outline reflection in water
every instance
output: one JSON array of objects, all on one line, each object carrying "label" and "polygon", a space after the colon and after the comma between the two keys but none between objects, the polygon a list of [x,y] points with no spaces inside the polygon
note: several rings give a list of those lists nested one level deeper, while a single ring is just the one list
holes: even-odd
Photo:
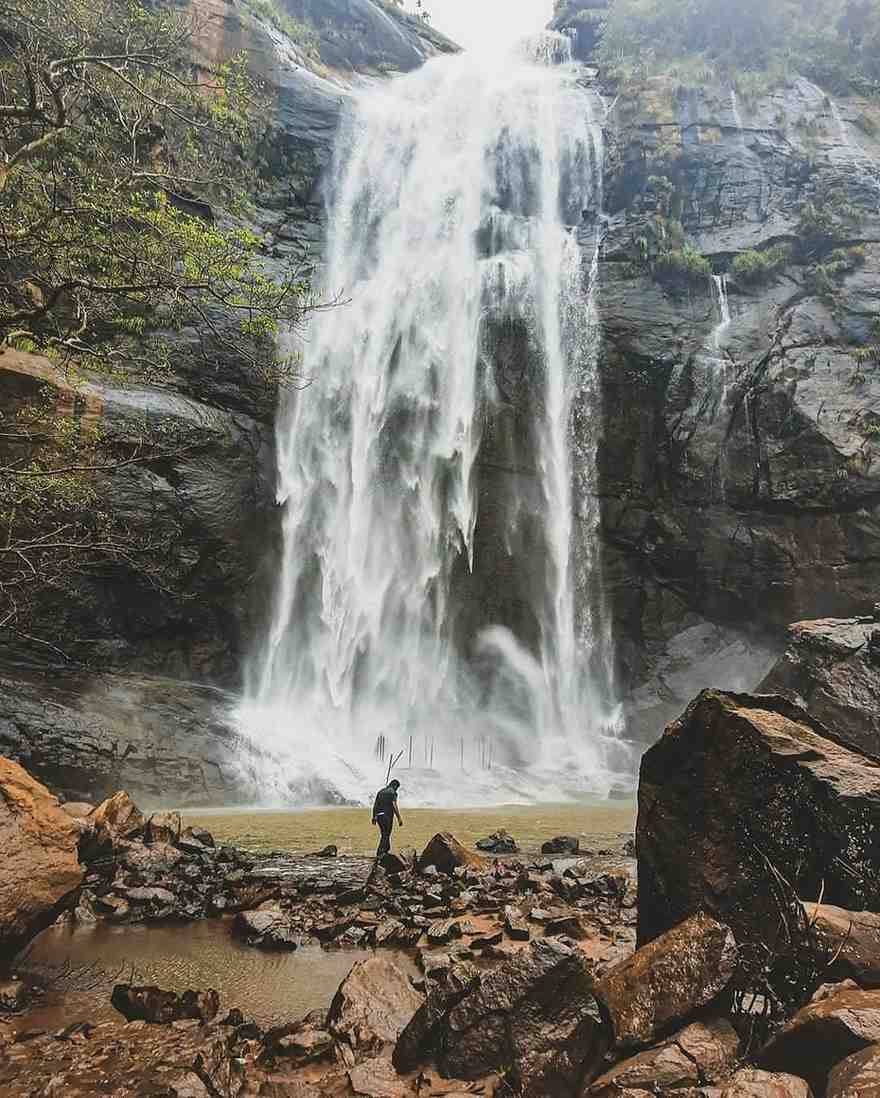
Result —
[{"label": "reflection in water", "polygon": [[[355,962],[373,954],[369,950],[324,950],[310,943],[291,953],[266,953],[232,939],[229,920],[216,919],[191,924],[154,927],[132,926],[52,927],[38,937],[19,966],[20,973],[48,976],[71,967],[73,974],[54,983],[44,1003],[21,1019],[21,1028],[56,1030],[75,1021],[121,1021],[123,1017],[109,1005],[114,982],[154,984],[171,991],[215,987],[221,995],[221,1017],[234,1006],[263,1027],[294,1021],[312,1009],[327,1008],[338,986]],[[416,968],[407,954],[386,949],[383,953],[413,975]],[[84,976],[81,966],[92,966]]]}]

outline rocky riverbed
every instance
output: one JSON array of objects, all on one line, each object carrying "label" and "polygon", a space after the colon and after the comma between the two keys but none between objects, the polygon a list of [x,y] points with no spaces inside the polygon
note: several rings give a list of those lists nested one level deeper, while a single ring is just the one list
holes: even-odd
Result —
[{"label": "rocky riverbed", "polygon": [[[485,1095],[537,1098],[763,1098],[864,1098],[876,1089],[880,1047],[880,751],[870,752],[869,704],[879,680],[873,618],[798,624],[791,630],[791,648],[772,676],[778,694],[701,693],[649,751],[642,764],[636,844],[584,856],[574,836],[556,836],[538,855],[515,853],[516,837],[499,831],[473,847],[442,831],[418,850],[390,854],[381,865],[328,848],[312,854],[260,854],[222,845],[205,828],[184,825],[176,812],[144,816],[123,791],[96,807],[59,802],[14,762],[0,760],[0,828],[7,856],[0,874],[0,942],[10,977],[0,988],[0,1093],[16,1098],[44,1095],[164,1098]],[[220,971],[215,980],[138,979],[135,971],[106,976],[126,936],[161,935],[169,954],[175,931],[183,951],[195,930],[239,959],[252,953],[255,979],[285,971],[271,1015],[258,997]],[[53,973],[45,963],[45,934],[23,955],[20,948],[54,921],[50,936],[113,934],[116,946]],[[93,977],[104,960],[91,1000],[74,995],[76,981]],[[800,703],[818,697],[826,724]],[[283,969],[299,953],[302,967]]]}]

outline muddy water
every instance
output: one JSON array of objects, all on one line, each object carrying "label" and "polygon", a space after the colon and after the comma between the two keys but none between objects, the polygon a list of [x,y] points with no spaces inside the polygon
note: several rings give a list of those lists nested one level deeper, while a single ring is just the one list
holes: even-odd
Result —
[{"label": "muddy water", "polygon": [[[512,834],[525,854],[537,853],[545,840],[561,834],[579,836],[582,848],[597,850],[604,848],[618,849],[635,828],[635,802],[628,800],[617,801],[599,800],[574,804],[500,807],[450,810],[406,808],[405,784],[399,800],[405,828],[394,831],[394,846],[422,848],[436,831],[450,831],[467,846],[502,827]],[[283,850],[308,853],[334,843],[341,853],[370,854],[377,844],[377,830],[371,826],[368,808],[329,808],[292,811],[262,811],[246,810],[187,813],[185,821],[207,827],[217,839],[256,852]]]},{"label": "muddy water", "polygon": [[[118,1021],[122,1019],[109,1004],[114,982],[154,983],[169,990],[216,988],[221,996],[221,1012],[237,1007],[263,1027],[295,1020],[310,1010],[327,1007],[342,979],[356,961],[371,954],[366,951],[326,951],[310,943],[289,954],[265,953],[232,939],[229,920],[216,919],[185,925],[52,927],[36,939],[19,969],[50,980],[45,1000],[15,1023],[17,1029],[57,1031],[75,1021]],[[631,801],[597,801],[592,803],[457,810],[407,809],[404,794],[400,800],[405,829],[394,833],[395,846],[421,848],[436,831],[451,830],[466,846],[502,827],[514,835],[524,855],[537,854],[543,841],[561,833],[578,836],[583,850],[619,849],[634,827],[635,807]],[[334,843],[342,854],[371,854],[378,837],[364,808],[335,808],[297,811],[228,811],[188,813],[185,820],[207,827],[218,841],[256,852],[283,851],[301,855]],[[287,868],[313,875],[330,872],[327,862],[297,861]],[[341,859],[331,863],[334,869],[361,876],[366,865]],[[408,954],[382,951],[414,974],[415,968]]]},{"label": "muddy water", "polygon": [[[221,998],[221,1016],[234,1006],[263,1027],[294,1021],[313,1008],[327,1008],[339,984],[355,962],[372,954],[366,950],[323,950],[317,945],[306,944],[292,953],[270,953],[240,944],[230,936],[231,921],[218,919],[183,925],[146,927],[136,926],[52,927],[39,936],[19,966],[19,972],[50,979],[46,999],[21,1018],[21,1028],[55,1031],[75,1021],[122,1021],[122,1017],[109,1005],[112,988],[115,982],[153,983],[167,990],[217,988]],[[382,951],[412,974],[417,973],[413,961],[403,952]]]}]

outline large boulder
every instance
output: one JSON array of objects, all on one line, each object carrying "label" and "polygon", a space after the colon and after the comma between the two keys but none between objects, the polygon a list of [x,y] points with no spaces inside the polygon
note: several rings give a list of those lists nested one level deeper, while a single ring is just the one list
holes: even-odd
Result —
[{"label": "large boulder", "polygon": [[840,738],[857,750],[880,757],[880,661],[877,642],[880,638],[880,620],[871,615],[852,619],[827,619],[797,623],[789,627],[789,646],[758,688],[760,692],[779,694],[804,706],[814,717],[835,730]]},{"label": "large boulder", "polygon": [[290,918],[277,903],[267,902],[257,909],[239,912],[232,923],[232,934],[248,944],[265,950],[292,951],[298,948],[297,934]]},{"label": "large boulder", "polygon": [[873,908],[880,898],[877,882],[880,856],[880,763],[852,751],[797,705],[780,698],[704,691],[644,756],[641,767],[637,837],[639,856],[638,940],[644,944],[697,911],[706,911],[729,923],[739,939],[763,939],[780,923],[775,890],[779,874],[805,899],[823,896],[829,904],[855,909]]},{"label": "large boulder", "polygon": [[485,868],[486,863],[482,857],[468,850],[450,833],[443,832],[435,835],[427,844],[418,860],[418,868],[421,872],[430,867],[434,867],[438,870],[451,876],[456,868],[464,867],[478,870]]},{"label": "large boulder", "polygon": [[356,963],[338,988],[330,1007],[327,1020],[327,1028],[336,1038],[345,1042],[356,1052],[379,1052],[396,1041],[424,1001],[423,995],[417,992],[402,969],[391,961],[377,956]]},{"label": "large boulder", "polygon": [[880,915],[870,912],[851,912],[828,904],[805,903],[804,907],[807,918],[819,940],[819,944],[829,961],[823,969],[823,978],[830,981],[852,980],[862,988],[880,988]]},{"label": "large boulder", "polygon": [[758,1065],[766,1070],[793,1073],[807,1080],[816,1094],[824,1094],[829,1074],[835,1066],[852,1054],[880,1042],[880,991],[845,990],[804,1007],[768,1042],[757,1058]]},{"label": "large boulder", "polygon": [[880,1091],[880,1044],[875,1044],[851,1055],[836,1065],[829,1074],[827,1087],[825,1092],[826,1098],[876,1098]]},{"label": "large boulder", "polygon": [[64,812],[58,800],[16,763],[4,758],[0,758],[0,942],[0,964],[4,963],[17,949],[54,920],[73,899],[84,877],[76,855],[80,830],[73,818]]},{"label": "large boulder", "polygon": [[98,806],[90,818],[95,840],[100,845],[115,848],[123,842],[144,837],[145,819],[127,792],[119,791]]},{"label": "large boulder", "polygon": [[745,1068],[736,1073],[718,1094],[718,1098],[813,1098],[812,1091],[805,1080],[794,1074],[769,1072],[751,1068]]},{"label": "large boulder", "polygon": [[701,913],[693,916],[643,947],[603,976],[595,985],[595,994],[612,1031],[616,1045],[622,1048],[644,1047],[672,1030],[719,996],[731,982],[736,970],[738,951],[730,928],[709,916]]},{"label": "large boulder", "polygon": [[445,1076],[471,1080],[502,1071],[518,1094],[531,1098],[548,1098],[570,1094],[577,1085],[596,1076],[607,1047],[607,1037],[601,1023],[587,962],[580,952],[552,939],[540,939],[502,965],[450,993],[447,989],[432,993],[402,1035],[393,1056],[397,1070],[408,1071],[433,1056]]},{"label": "large boulder", "polygon": [[739,1038],[729,1021],[720,1018],[691,1024],[666,1042],[623,1061],[606,1072],[587,1089],[583,1098],[617,1098],[622,1091],[635,1090],[654,1091],[698,1086],[715,1082],[727,1075],[735,1063],[739,1049]]}]

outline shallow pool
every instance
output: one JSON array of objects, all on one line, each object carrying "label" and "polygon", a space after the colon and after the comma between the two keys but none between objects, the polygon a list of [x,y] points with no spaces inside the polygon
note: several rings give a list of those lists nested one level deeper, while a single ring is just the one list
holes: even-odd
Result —
[{"label": "shallow pool", "polygon": [[[18,965],[19,972],[49,979],[50,985],[45,1000],[21,1019],[19,1028],[55,1030],[76,1021],[122,1021],[109,1002],[114,983],[154,984],[171,991],[215,988],[221,996],[221,1016],[235,1007],[263,1027],[294,1021],[312,1009],[328,1007],[337,987],[356,961],[371,955],[371,950],[325,950],[310,942],[291,953],[264,952],[231,938],[229,919],[213,919],[191,924],[152,926],[98,924],[87,927],[51,927],[37,938]],[[414,976],[417,969],[407,953],[384,949],[381,956],[393,959]]]}]

